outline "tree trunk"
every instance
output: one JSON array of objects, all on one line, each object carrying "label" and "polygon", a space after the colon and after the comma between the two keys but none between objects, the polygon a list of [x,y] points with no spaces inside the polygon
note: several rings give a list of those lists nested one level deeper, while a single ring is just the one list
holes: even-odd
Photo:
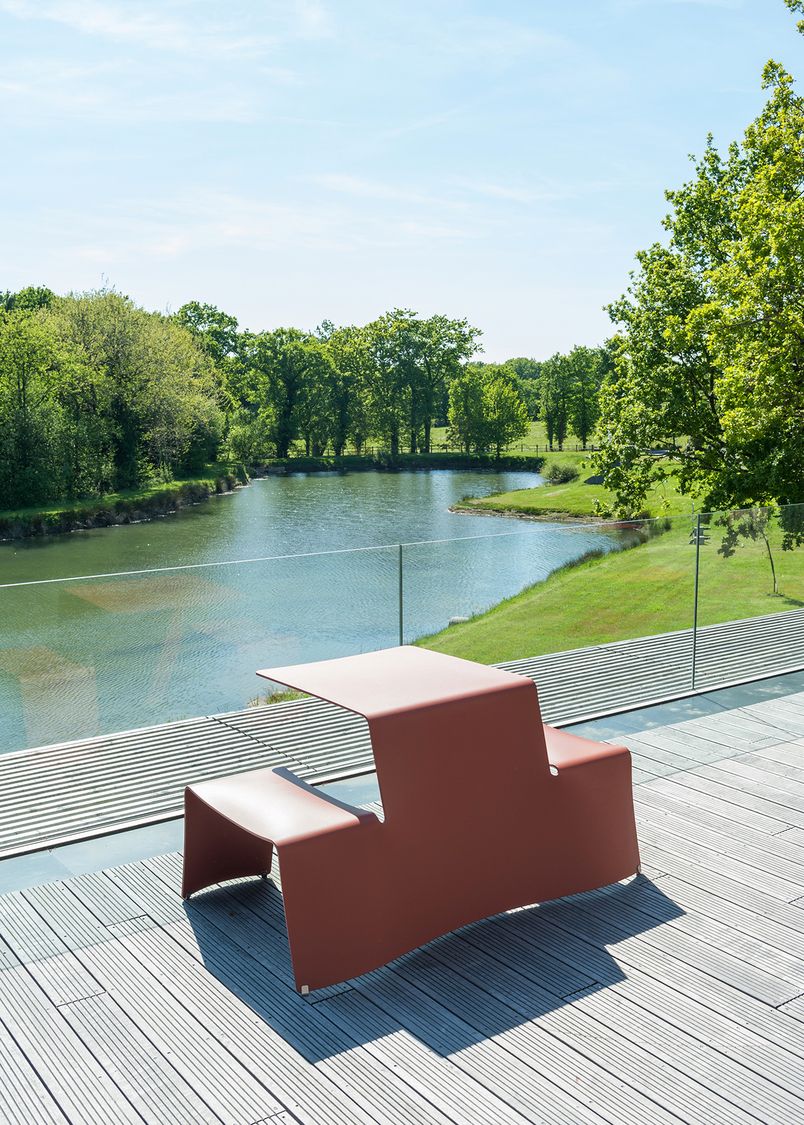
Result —
[{"label": "tree trunk", "polygon": [[770,544],[767,536],[763,533],[763,539],[765,543],[767,551],[771,569],[773,585],[773,592],[774,596],[778,595],[778,584],[774,560]]}]

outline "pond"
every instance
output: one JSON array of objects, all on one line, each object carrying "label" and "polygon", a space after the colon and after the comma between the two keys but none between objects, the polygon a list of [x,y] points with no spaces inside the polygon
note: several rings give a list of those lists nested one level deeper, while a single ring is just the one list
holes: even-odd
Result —
[{"label": "pond", "polygon": [[349,654],[400,643],[400,542],[402,548],[402,628],[405,642],[447,626],[451,618],[480,612],[591,548],[616,546],[616,534],[601,528],[505,520],[449,513],[449,506],[462,497],[531,486],[541,481],[537,474],[436,471],[404,473],[302,474],[256,480],[249,487],[158,521],[0,545],[0,583],[50,582],[0,589],[0,745],[8,750],[244,707],[266,687],[254,674],[257,668]]}]

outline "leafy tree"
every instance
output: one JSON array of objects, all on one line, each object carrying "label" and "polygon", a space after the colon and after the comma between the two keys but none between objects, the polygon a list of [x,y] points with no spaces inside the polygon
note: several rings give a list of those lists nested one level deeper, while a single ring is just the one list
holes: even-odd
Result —
[{"label": "leafy tree", "polygon": [[548,441],[551,451],[556,443],[561,451],[569,429],[572,395],[573,371],[569,358],[557,353],[542,363],[539,380],[539,390],[541,406],[541,417],[544,422]]},{"label": "leafy tree", "polygon": [[502,449],[528,433],[529,425],[527,410],[520,393],[517,377],[502,365],[482,364],[469,364],[451,384],[449,417],[450,423],[450,439],[459,443],[466,452],[484,453],[493,448],[497,460],[501,455]]},{"label": "leafy tree", "polygon": [[299,407],[304,390],[305,362],[303,347],[305,336],[296,328],[280,328],[270,332],[245,334],[243,342],[244,370],[243,394],[253,413],[263,412],[264,419],[272,418],[272,440],[276,457],[286,458],[299,432]]},{"label": "leafy tree", "polygon": [[406,310],[392,310],[364,327],[368,361],[371,371],[371,378],[366,389],[366,402],[370,432],[386,445],[392,457],[398,456],[405,422],[417,413],[412,409],[411,374],[413,366],[414,337],[410,322],[412,315]]},{"label": "leafy tree", "polygon": [[605,360],[603,350],[577,346],[569,354],[567,358],[570,373],[569,422],[571,428],[586,449],[589,436],[596,426],[600,411],[599,400],[600,385],[603,377]]},{"label": "leafy tree", "polygon": [[[710,140],[690,182],[666,195],[672,208],[664,223],[669,234],[668,245],[656,244],[640,254],[628,293],[609,309],[620,330],[614,346],[615,369],[604,382],[600,431],[604,449],[598,460],[622,507],[638,507],[652,483],[677,471],[681,488],[712,508],[761,506],[770,501],[789,503],[799,500],[804,470],[804,283],[800,265],[804,251],[804,102],[794,91],[792,79],[779,65],[769,62],[762,78],[770,99],[741,142],[720,155]],[[656,459],[652,451],[678,436],[682,444],[673,461]]]},{"label": "leafy tree", "polygon": [[32,504],[58,496],[59,482],[51,467],[59,465],[59,440],[62,424],[58,401],[59,354],[55,338],[39,320],[23,313],[0,314],[0,427],[2,431],[0,446],[0,490],[8,506]]},{"label": "leafy tree", "polygon": [[239,347],[238,322],[236,318],[220,310],[214,305],[192,301],[180,307],[174,317],[178,324],[188,330],[220,370],[225,370],[227,363],[238,355]]},{"label": "leafy tree", "polygon": [[487,370],[483,387],[483,407],[486,423],[486,438],[488,445],[494,449],[496,460],[500,459],[502,449],[526,435],[529,430],[529,419],[526,406],[520,394],[516,377],[508,374],[505,369]]},{"label": "leafy tree", "polygon": [[226,442],[229,453],[236,460],[249,465],[254,465],[268,459],[274,451],[275,431],[275,419],[271,407],[267,405],[254,412],[243,409],[236,412],[231,418]]},{"label": "leafy tree", "polygon": [[[538,420],[541,412],[540,407],[539,384],[537,378],[518,378],[519,391],[528,412],[529,419],[534,420]],[[504,365],[508,367],[508,362]]]},{"label": "leafy tree", "polygon": [[533,358],[523,357],[515,357],[505,361],[504,366],[515,373],[520,380],[527,381],[533,381],[538,380],[541,368],[541,364]]},{"label": "leafy tree", "polygon": [[326,331],[326,348],[332,362],[334,372],[331,385],[331,439],[334,455],[342,455],[349,440],[353,442],[357,452],[361,451],[368,433],[368,387],[371,376],[371,369],[368,334],[361,328],[350,326]]},{"label": "leafy tree", "polygon": [[449,384],[461,371],[461,365],[477,351],[479,330],[469,325],[465,319],[451,319],[439,314],[424,320],[416,321],[413,329],[415,341],[411,357],[414,369],[411,374],[412,388],[416,405],[411,422],[411,452],[415,451],[415,435],[420,426],[422,434],[422,451],[430,453],[432,425],[435,417],[445,415]]},{"label": "leafy tree", "polygon": [[448,416],[449,422],[448,437],[449,443],[458,444],[467,453],[481,453],[487,448],[487,432],[483,391],[484,387],[483,367],[478,363],[467,364],[463,371],[450,383]]},{"label": "leafy tree", "polygon": [[305,451],[308,456],[320,456],[324,452],[333,432],[333,422],[336,411],[336,398],[339,387],[338,374],[327,350],[318,340],[313,338],[299,346],[299,358],[302,368],[302,388],[297,408],[299,431],[305,443]]},{"label": "leafy tree", "polygon": [[28,286],[16,292],[6,291],[0,293],[0,308],[9,311],[34,311],[38,309],[50,307],[55,298],[55,294],[49,288],[42,286]]},{"label": "leafy tree", "polygon": [[102,489],[135,487],[153,474],[165,479],[181,467],[185,456],[198,456],[192,446],[200,441],[214,455],[220,424],[217,380],[212,362],[198,347],[190,333],[169,318],[144,311],[114,289],[57,299],[48,311],[66,348],[79,351],[96,390],[103,389],[103,411],[107,426],[105,441],[109,452],[112,475]]}]

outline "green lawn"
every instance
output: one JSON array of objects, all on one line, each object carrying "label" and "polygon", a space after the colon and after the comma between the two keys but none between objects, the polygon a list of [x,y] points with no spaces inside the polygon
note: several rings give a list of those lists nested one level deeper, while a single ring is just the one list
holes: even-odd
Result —
[{"label": "green lawn", "polygon": [[[543,454],[548,451],[547,438],[543,421],[531,421],[529,431],[526,436],[512,444],[505,452],[512,455],[517,453],[534,454]],[[431,434],[431,443],[434,449],[441,448],[447,441],[447,427],[433,427]],[[578,452],[583,456],[589,456],[576,449],[580,444],[573,435],[565,442],[565,451],[561,453],[556,452],[557,457],[566,458],[571,454]]]},{"label": "green lawn", "polygon": [[[462,502],[461,507],[478,510],[520,513],[531,515],[558,516],[564,515],[579,516],[594,515],[599,512],[606,514],[612,506],[613,496],[602,484],[586,484],[585,478],[593,474],[593,469],[579,467],[580,475],[577,480],[559,485],[545,485],[530,489],[517,490]],[[683,515],[692,513],[691,499],[681,495],[672,480],[649,493],[644,508],[644,515]],[[570,461],[572,457],[554,454],[547,460]],[[575,454],[575,458],[582,459],[582,454]]]},{"label": "green lawn", "polygon": [[[642,545],[555,572],[546,579],[470,621],[421,639],[419,645],[486,663],[503,661],[690,627],[692,623],[695,551],[689,542],[690,518],[675,518],[670,530]],[[778,534],[772,535],[781,596],[774,597],[764,544],[741,546],[732,558],[724,558],[716,552],[723,532],[713,527],[709,542],[702,547],[699,598],[699,625],[721,622],[804,606],[804,549],[782,552]]]}]

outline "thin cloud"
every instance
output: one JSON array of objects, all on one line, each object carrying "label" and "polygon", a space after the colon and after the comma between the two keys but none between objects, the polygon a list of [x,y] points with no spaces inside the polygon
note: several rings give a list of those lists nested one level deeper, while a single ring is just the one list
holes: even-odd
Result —
[{"label": "thin cloud", "polygon": [[425,194],[404,189],[400,187],[347,174],[333,174],[313,176],[312,181],[330,192],[359,198],[419,205],[427,205],[443,202]]},{"label": "thin cloud", "polygon": [[138,122],[196,122],[249,123],[256,119],[257,111],[249,96],[228,88],[224,82],[202,92],[172,88],[160,89],[156,81],[149,81],[150,68],[141,68],[130,62],[107,62],[84,66],[65,64],[56,58],[45,63],[21,62],[14,69],[7,68],[0,76],[0,107],[5,103],[11,107],[11,118],[17,122],[33,119],[72,119],[119,123]]},{"label": "thin cloud", "polygon": [[0,0],[0,11],[21,20],[53,22],[83,34],[146,47],[152,50],[207,57],[258,55],[276,45],[277,37],[260,34],[232,36],[220,24],[203,22],[196,17],[184,20],[173,18],[166,14],[166,5],[148,8],[145,4],[135,8],[106,0]]}]

